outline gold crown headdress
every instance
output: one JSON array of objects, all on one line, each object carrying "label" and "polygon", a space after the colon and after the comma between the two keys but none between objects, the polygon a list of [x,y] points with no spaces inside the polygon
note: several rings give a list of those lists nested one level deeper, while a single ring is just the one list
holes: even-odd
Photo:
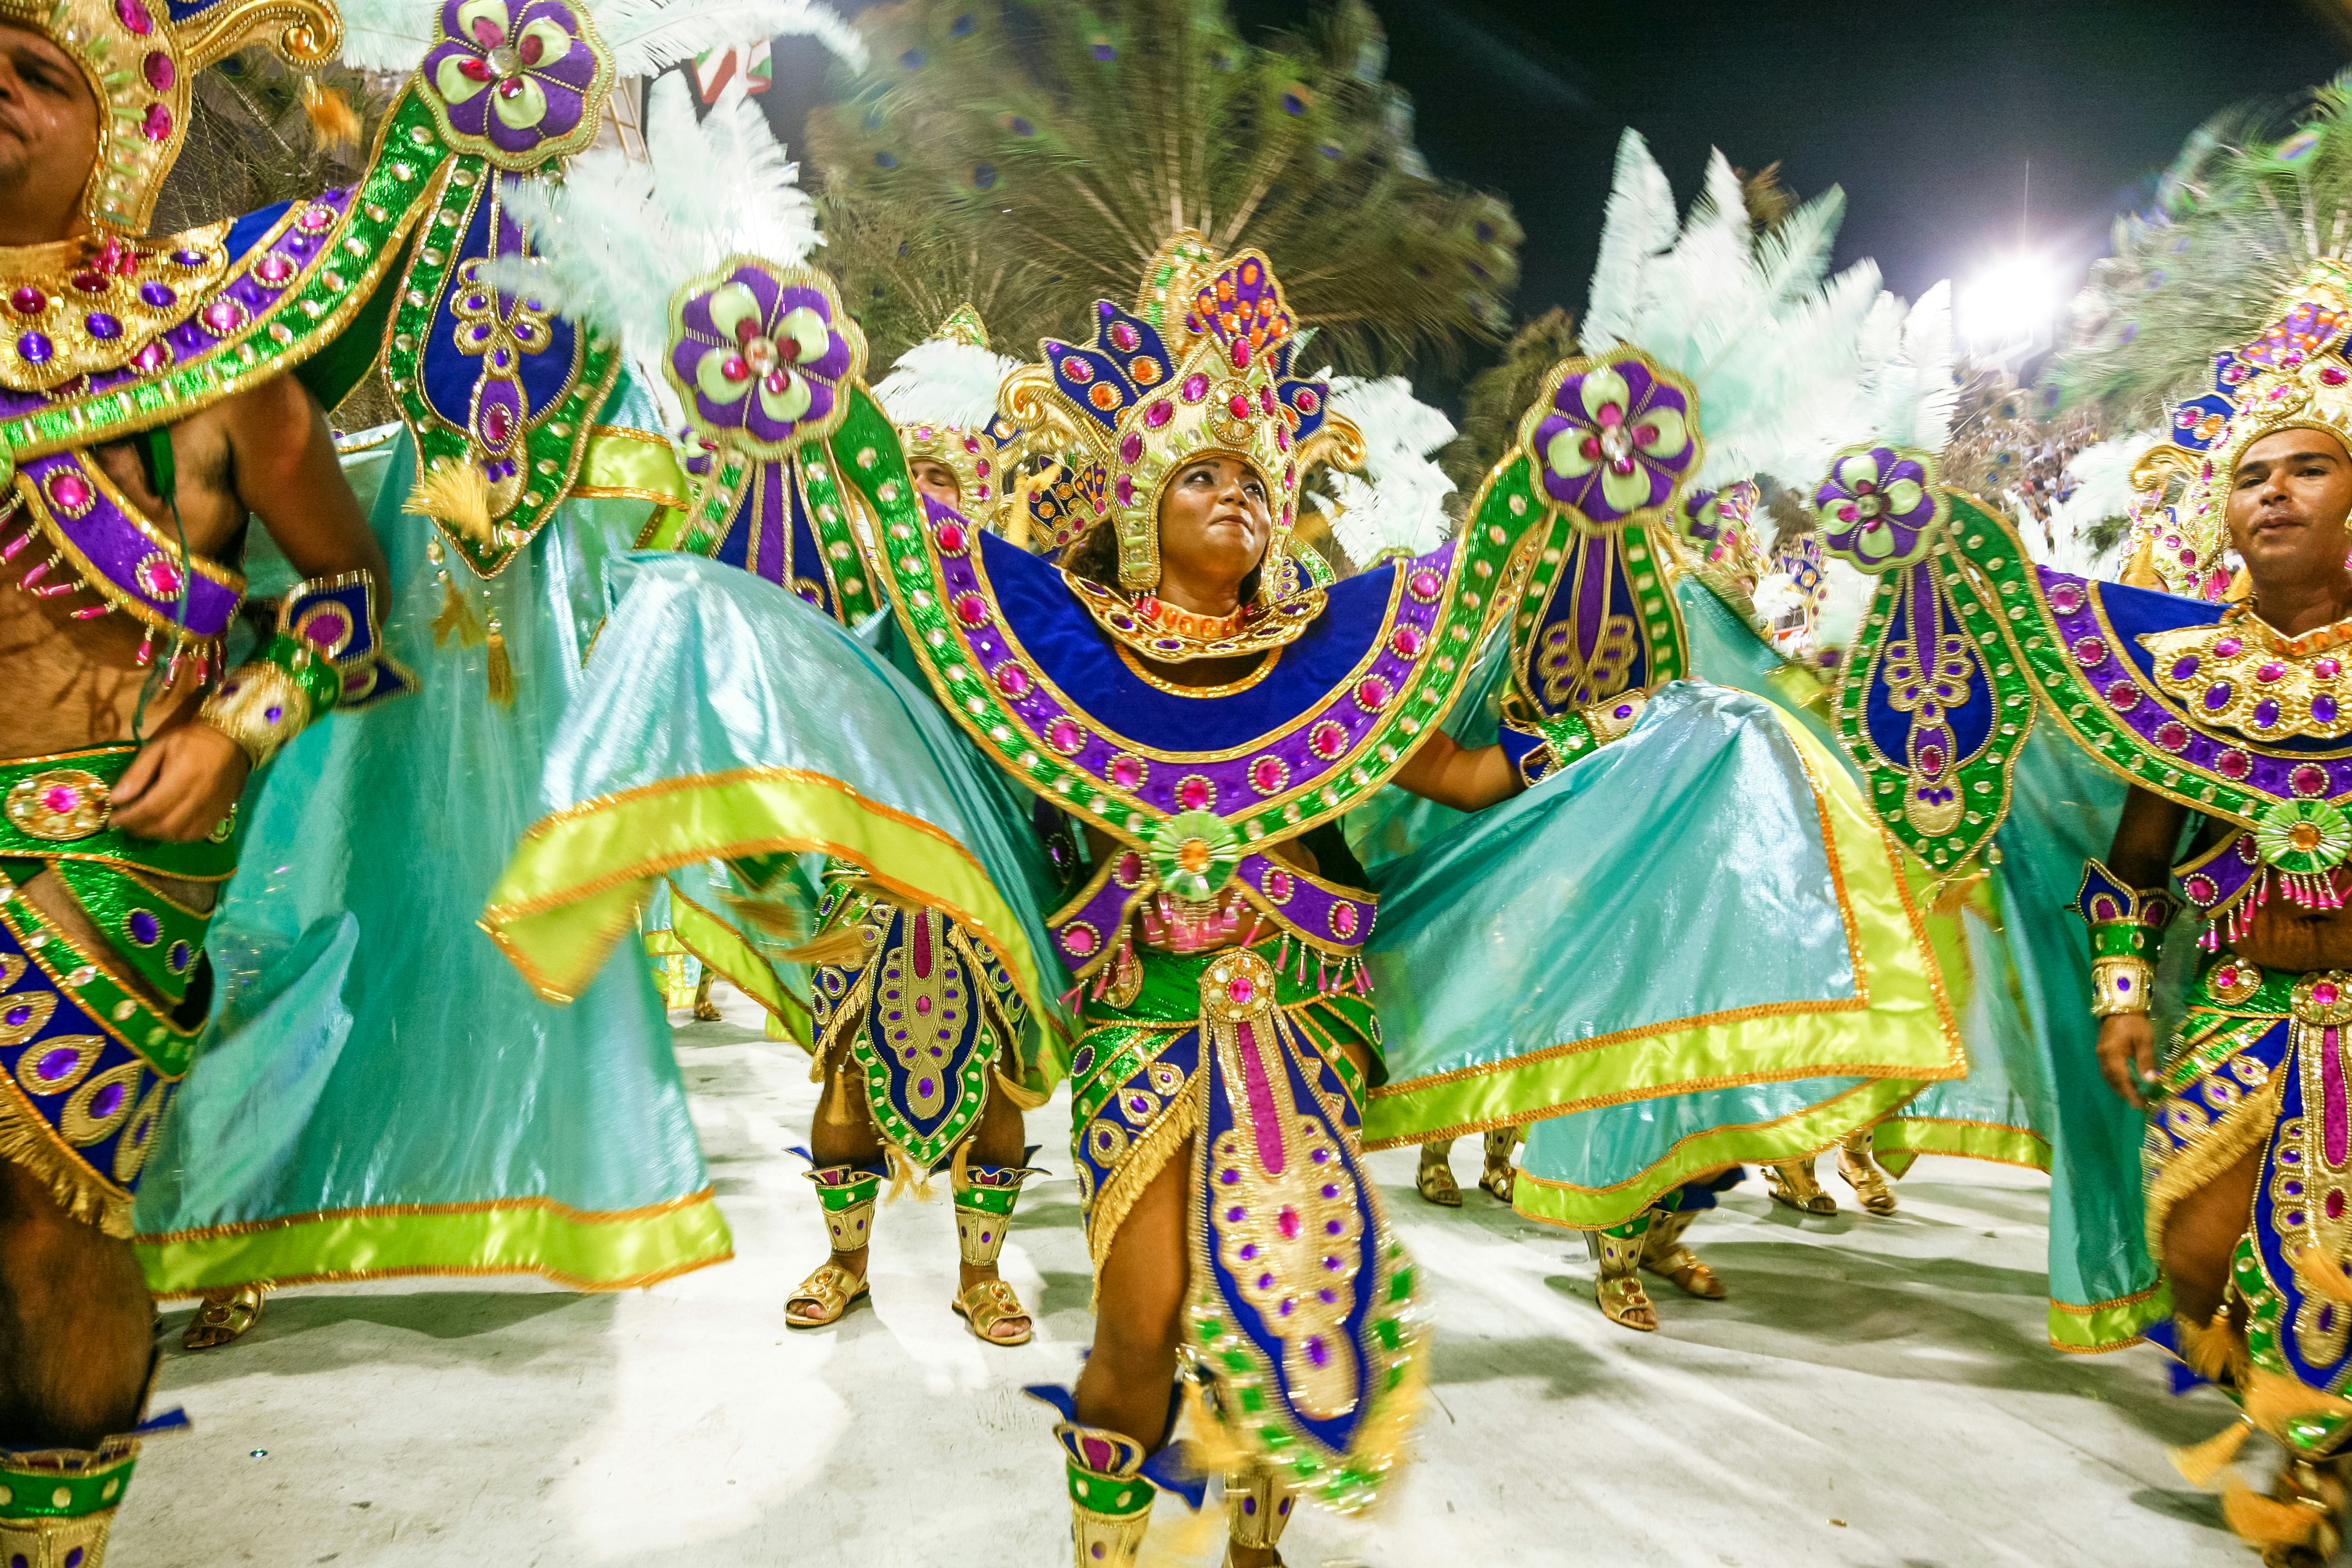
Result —
[{"label": "gold crown headdress", "polygon": [[[1072,493],[1117,531],[1120,586],[1133,593],[1151,590],[1161,579],[1157,516],[1162,490],[1181,464],[1207,454],[1228,456],[1251,465],[1267,483],[1273,527],[1265,562],[1287,563],[1300,479],[1318,458],[1351,467],[1361,460],[1361,439],[1349,421],[1331,416],[1328,384],[1292,375],[1296,321],[1264,254],[1248,249],[1219,264],[1202,247],[1197,256],[1182,249],[1180,235],[1146,279],[1139,311],[1098,300],[1094,342],[1085,346],[1045,339],[1043,362],[1008,376],[1000,397],[1001,410],[1026,428],[1053,432],[1071,450],[1076,473]],[[1269,605],[1294,589],[1292,570],[1259,574],[1258,599]],[[1190,282],[1181,319],[1174,319],[1177,289]]]},{"label": "gold crown headdress", "polygon": [[173,5],[171,0],[0,0],[0,20],[41,33],[71,56],[89,83],[99,110],[97,156],[82,197],[82,215],[94,228],[132,238],[144,235],[164,179],[176,161],[185,132],[194,75],[236,50],[264,39],[294,64],[318,64],[331,58],[341,46],[342,26],[334,0],[206,0]]},{"label": "gold crown headdress", "polygon": [[945,466],[957,479],[960,512],[974,522],[1002,531],[1019,493],[1011,468],[1021,459],[1024,432],[994,409],[997,389],[1006,371],[1019,363],[992,353],[984,323],[976,309],[967,302],[950,313],[926,341],[910,349],[872,390],[894,421],[909,463],[927,458]]}]

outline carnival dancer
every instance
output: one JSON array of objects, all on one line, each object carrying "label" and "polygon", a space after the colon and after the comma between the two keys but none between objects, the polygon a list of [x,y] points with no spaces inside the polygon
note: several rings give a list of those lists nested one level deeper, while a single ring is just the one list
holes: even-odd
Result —
[{"label": "carnival dancer", "polygon": [[[247,848],[273,875],[231,885],[213,930],[228,963],[215,1019],[138,1211],[142,1263],[157,1293],[205,1295],[188,1342],[218,1345],[252,1328],[269,1285],[437,1273],[527,1273],[583,1290],[634,1288],[729,1258],[732,1247],[688,1114],[666,1016],[640,951],[578,985],[586,1005],[567,1011],[541,1001],[475,928],[473,913],[535,804],[545,746],[603,615],[603,565],[633,544],[656,507],[688,497],[662,416],[625,370],[625,352],[502,280],[528,251],[518,201],[539,179],[636,126],[633,79],[750,21],[689,5],[402,4],[349,9],[345,64],[405,73],[367,175],[431,197],[430,239],[410,248],[379,343],[402,423],[372,519],[393,564],[385,640],[415,676],[415,694],[342,734],[296,744],[243,815]],[[688,111],[685,132],[652,127],[655,154],[690,167],[707,149]],[[765,17],[784,32],[823,26],[830,14],[782,4]],[[646,161],[616,148],[593,155],[648,179]],[[730,205],[761,205],[764,186],[729,190]]]},{"label": "carnival dancer", "polygon": [[[215,990],[206,931],[239,851],[236,800],[249,775],[328,710],[404,692],[405,673],[380,656],[375,609],[385,563],[341,474],[323,414],[355,377],[317,357],[375,298],[414,212],[390,190],[368,211],[349,190],[151,240],[145,226],[184,129],[194,74],[242,46],[265,41],[300,62],[332,53],[341,22],[323,0],[268,8],[11,0],[0,5],[0,279],[12,317],[0,363],[0,668],[18,694],[0,723],[0,1560],[50,1568],[100,1562],[144,1432],[183,1423],[177,1413],[139,1425],[152,1375],[152,1304],[131,1245],[131,1209]],[[246,530],[257,517],[293,571],[268,632],[233,668]]]}]

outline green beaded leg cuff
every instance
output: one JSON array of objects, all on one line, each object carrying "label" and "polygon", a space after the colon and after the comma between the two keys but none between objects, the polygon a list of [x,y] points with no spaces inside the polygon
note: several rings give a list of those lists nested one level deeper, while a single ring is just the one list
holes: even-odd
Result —
[{"label": "green beaded leg cuff", "polygon": [[1230,1543],[1237,1548],[1270,1550],[1276,1548],[1292,1513],[1296,1499],[1269,1468],[1256,1466],[1227,1475],[1225,1487]]},{"label": "green beaded leg cuff", "polygon": [[872,1170],[846,1164],[814,1169],[806,1173],[816,1186],[833,1248],[837,1253],[854,1252],[868,1247],[881,1175]]},{"label": "green beaded leg cuff", "polygon": [[102,1568],[111,1523],[136,1462],[140,1443],[133,1437],[109,1437],[98,1449],[0,1452],[0,1563],[10,1568]]},{"label": "green beaded leg cuff", "polygon": [[1065,1422],[1055,1425],[1055,1435],[1065,1449],[1072,1508],[1072,1533],[1075,1568],[1133,1568],[1158,1489],[1139,1473],[1147,1456],[1141,1445],[1118,1432]]},{"label": "green beaded leg cuff", "polygon": [[971,1268],[995,1265],[1008,1232],[1020,1185],[1031,1175],[1044,1173],[1034,1168],[985,1166],[970,1163],[963,1168],[962,1182],[952,1194],[961,1261]]}]

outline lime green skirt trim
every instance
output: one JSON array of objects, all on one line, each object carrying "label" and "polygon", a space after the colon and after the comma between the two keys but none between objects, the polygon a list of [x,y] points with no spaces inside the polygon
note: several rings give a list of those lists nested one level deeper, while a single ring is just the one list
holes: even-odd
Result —
[{"label": "lime green skirt trim", "polygon": [[420,1275],[534,1275],[579,1291],[639,1288],[732,1258],[731,1233],[708,1189],[671,1204],[617,1213],[583,1212],[544,1199],[341,1211],[137,1238],[136,1247],[149,1289],[156,1296],[173,1297],[250,1284],[276,1286]]},{"label": "lime green skirt trim", "polygon": [[1609,1105],[1740,1085],[1821,1078],[1897,1079],[1895,1090],[1879,1100],[1889,1110],[1912,1098],[1925,1082],[1966,1077],[1967,1058],[1927,918],[1916,902],[1896,850],[1833,756],[1793,718],[1769,709],[1801,753],[1814,795],[1860,983],[1855,998],[1770,1004],[1565,1043],[1498,1063],[1391,1083],[1373,1089],[1365,1112],[1365,1145],[1376,1149],[1452,1137]]},{"label": "lime green skirt trim", "polygon": [[818,851],[857,864],[883,888],[954,918],[992,945],[1034,1016],[1051,1018],[1053,999],[1020,921],[974,858],[937,827],[861,795],[839,780],[798,769],[748,769],[677,779],[593,800],[544,818],[523,834],[478,922],[542,997],[562,1004],[578,995],[600,971],[614,944],[633,929],[656,878],[673,868],[708,859]]},{"label": "lime green skirt trim", "polygon": [[1513,1206],[1520,1215],[1538,1222],[1580,1230],[1602,1230],[1621,1226],[1643,1213],[1656,1197],[1675,1187],[1745,1163],[1776,1163],[1816,1155],[1845,1134],[1881,1119],[1919,1092],[1917,1082],[1882,1079],[1868,1081],[1783,1119],[1769,1123],[1712,1128],[1677,1142],[1664,1159],[1609,1188],[1595,1189],[1549,1181],[1520,1169],[1514,1188]]},{"label": "lime green skirt trim", "polygon": [[693,901],[673,886],[671,892],[671,936],[678,945],[761,1004],[782,1032],[771,1032],[769,1037],[788,1040],[813,1050],[811,1017],[807,1005],[789,989],[775,965],[762,954],[733,926]]},{"label": "lime green skirt trim", "polygon": [[1893,1175],[1903,1176],[1921,1154],[1937,1154],[1975,1159],[2014,1165],[2048,1173],[2053,1152],[2047,1141],[2032,1130],[1958,1120],[1895,1117],[1881,1123],[1873,1133],[1873,1149],[1882,1165]]},{"label": "lime green skirt trim", "polygon": [[2146,1328],[2171,1315],[2172,1306],[2168,1285],[2161,1281],[2148,1289],[2134,1295],[2085,1307],[2051,1300],[2047,1316],[2049,1341],[2053,1349],[2071,1353],[2094,1354],[2123,1349],[2140,1342]]}]

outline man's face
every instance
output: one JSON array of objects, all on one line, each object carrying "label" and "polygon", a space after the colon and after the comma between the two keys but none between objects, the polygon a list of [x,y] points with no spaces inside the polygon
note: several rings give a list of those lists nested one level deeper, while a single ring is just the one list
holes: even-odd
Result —
[{"label": "man's face", "polygon": [[2226,510],[2232,543],[2246,563],[2259,597],[2265,579],[2280,585],[2310,573],[2342,572],[2352,540],[2347,533],[2347,514],[2352,514],[2352,462],[2340,441],[2325,433],[2305,429],[2285,429],[2265,437],[2247,447],[2232,476]]},{"label": "man's face", "polygon": [[955,472],[945,464],[931,458],[917,458],[909,463],[909,474],[915,487],[919,491],[942,505],[953,509],[961,508],[960,486]]},{"label": "man's face", "polygon": [[63,49],[41,34],[12,24],[0,23],[0,243],[28,244],[68,237],[80,227],[79,204],[97,156],[98,108],[84,73]]}]

